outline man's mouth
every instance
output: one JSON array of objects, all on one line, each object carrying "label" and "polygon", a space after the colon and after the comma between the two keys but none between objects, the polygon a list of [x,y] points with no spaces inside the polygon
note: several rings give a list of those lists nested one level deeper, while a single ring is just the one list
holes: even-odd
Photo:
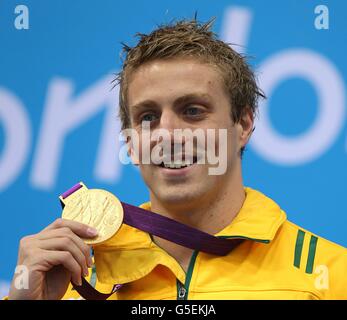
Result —
[{"label": "man's mouth", "polygon": [[197,162],[197,157],[195,156],[194,155],[193,159],[185,161],[185,160],[168,161],[162,162],[162,163],[158,165],[163,168],[172,169],[180,169],[185,168],[191,166]]}]

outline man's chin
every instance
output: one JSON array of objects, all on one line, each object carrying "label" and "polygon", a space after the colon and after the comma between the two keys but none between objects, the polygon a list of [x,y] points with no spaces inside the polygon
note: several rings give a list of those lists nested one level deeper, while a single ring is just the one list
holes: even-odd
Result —
[{"label": "man's chin", "polygon": [[165,192],[162,191],[164,190],[159,191],[156,196],[157,200],[163,204],[166,205],[174,207],[190,207],[193,203],[197,202],[201,199],[201,195],[198,193],[188,189],[189,188],[172,188],[176,190],[165,190]]}]

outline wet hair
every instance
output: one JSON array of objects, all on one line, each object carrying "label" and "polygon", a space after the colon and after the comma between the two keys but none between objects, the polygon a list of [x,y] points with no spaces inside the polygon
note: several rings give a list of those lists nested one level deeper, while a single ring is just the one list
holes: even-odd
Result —
[{"label": "wet hair", "polygon": [[[131,127],[131,120],[129,114],[127,99],[129,79],[134,71],[144,64],[151,61],[158,60],[180,58],[193,58],[199,61],[213,65],[220,71],[228,96],[229,94],[231,109],[231,117],[235,124],[240,122],[243,115],[247,112],[251,112],[253,118],[256,116],[259,97],[265,98],[264,94],[258,86],[255,77],[254,73],[247,62],[246,57],[237,52],[228,44],[218,39],[217,35],[211,31],[214,19],[204,23],[198,22],[196,18],[189,20],[182,20],[163,25],[158,26],[155,30],[148,34],[137,33],[138,42],[133,48],[123,43],[122,57],[123,55],[123,65],[122,70],[116,75],[115,84],[120,84],[119,101],[119,115],[121,122],[122,130]],[[240,151],[241,157],[244,151],[244,146]]]}]

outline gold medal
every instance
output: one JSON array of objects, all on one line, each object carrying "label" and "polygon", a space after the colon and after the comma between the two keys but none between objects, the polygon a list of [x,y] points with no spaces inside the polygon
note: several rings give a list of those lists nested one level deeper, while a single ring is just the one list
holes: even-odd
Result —
[{"label": "gold medal", "polygon": [[98,230],[98,235],[93,239],[83,239],[86,244],[95,245],[103,243],[112,237],[118,231],[122,224],[123,218],[123,207],[119,200],[111,193],[107,191],[99,189],[89,189],[82,183],[83,187],[82,188],[65,199],[61,197],[60,198],[64,205],[62,216],[62,218],[79,222],[91,226]]}]

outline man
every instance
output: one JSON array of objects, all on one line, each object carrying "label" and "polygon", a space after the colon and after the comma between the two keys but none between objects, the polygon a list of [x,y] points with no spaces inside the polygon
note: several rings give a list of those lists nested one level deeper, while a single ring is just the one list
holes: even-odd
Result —
[{"label": "man", "polygon": [[[245,240],[224,257],[196,251],[125,225],[105,246],[98,247],[95,253],[97,276],[94,268],[88,270],[93,264],[89,248],[80,238],[94,238],[97,231],[77,222],[59,219],[37,234],[23,238],[20,243],[18,263],[29,268],[29,290],[17,290],[14,278],[8,299],[79,299],[79,294],[68,283],[81,284],[81,277],[89,274],[88,281],[101,292],[110,292],[115,284],[124,285],[109,298],[111,299],[347,299],[347,282],[344,274],[347,266],[347,252],[344,248],[318,237],[288,221],[285,214],[278,205],[264,195],[243,185],[241,160],[243,151],[253,131],[258,97],[263,96],[256,83],[253,73],[243,58],[210,31],[211,23],[201,24],[193,20],[160,27],[148,35],[141,35],[138,44],[133,48],[125,46],[126,58],[118,79],[120,83],[120,115],[123,129],[131,128],[138,133],[140,146],[145,143],[143,123],[149,124],[151,133],[157,129],[166,130],[173,138],[168,144],[181,144],[184,151],[185,140],[176,140],[173,133],[177,129],[201,129],[206,135],[209,129],[227,131],[226,145],[217,138],[212,146],[219,155],[226,151],[226,170],[221,174],[209,174],[210,163],[197,163],[197,143],[193,149],[193,162],[174,163],[170,155],[168,163],[143,163],[143,153],[136,151],[131,140],[129,152],[138,164],[143,178],[149,189],[151,201],[142,207],[215,236],[226,238],[240,238]],[[151,150],[157,144],[150,141]]]}]

